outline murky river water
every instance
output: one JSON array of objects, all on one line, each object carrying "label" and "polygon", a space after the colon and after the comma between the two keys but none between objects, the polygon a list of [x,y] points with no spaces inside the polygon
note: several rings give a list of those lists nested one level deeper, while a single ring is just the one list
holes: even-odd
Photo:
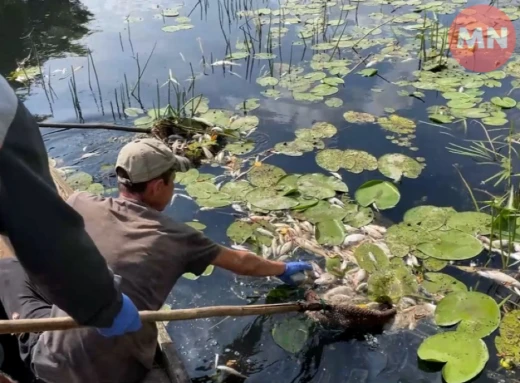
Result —
[{"label": "murky river water", "polygon": [[[224,69],[219,66],[203,68],[200,60],[223,60],[227,54],[224,33],[233,50],[237,41],[244,38],[245,19],[232,16],[237,9],[280,8],[277,1],[225,2],[232,15],[229,19],[224,3],[188,0],[179,10],[181,16],[189,16],[194,27],[174,33],[163,33],[162,26],[175,24],[172,18],[155,17],[163,8],[172,8],[176,5],[166,1],[154,2],[136,0],[34,1],[6,1],[0,3],[0,72],[7,76],[34,47],[45,73],[50,74],[52,90],[49,100],[40,84],[24,88],[18,83],[18,93],[32,113],[51,116],[54,122],[76,122],[79,118],[73,107],[69,85],[71,67],[77,69],[74,73],[82,116],[85,122],[115,122],[132,126],[132,120],[117,112],[115,93],[126,94],[125,79],[131,89],[138,75],[137,58],[142,71],[152,53],[140,84],[140,98],[145,108],[157,106],[157,85],[166,82],[170,70],[182,86],[189,87],[189,77],[195,76],[195,93],[209,97],[211,108],[234,109],[235,105],[249,98],[259,98],[261,107],[253,113],[261,119],[259,129],[251,136],[257,143],[254,152],[260,152],[281,141],[292,140],[296,129],[308,127],[317,121],[327,121],[338,127],[338,134],[326,143],[328,147],[364,150],[377,157],[390,152],[402,152],[425,158],[427,166],[418,179],[406,179],[400,184],[401,200],[397,207],[384,212],[385,217],[399,223],[404,212],[419,204],[454,207],[460,210],[473,208],[453,164],[457,164],[472,186],[484,178],[482,168],[469,159],[449,153],[446,149],[448,143],[483,136],[477,125],[471,123],[466,131],[460,123],[447,130],[437,125],[422,123],[428,121],[427,106],[443,104],[439,94],[427,91],[426,97],[405,97],[397,95],[398,88],[393,82],[408,78],[410,73],[418,68],[417,60],[397,60],[378,64],[378,76],[364,78],[354,73],[348,74],[335,97],[342,98],[343,106],[331,109],[322,102],[310,103],[295,101],[291,97],[267,98],[260,95],[263,88],[254,81],[269,68],[269,63],[286,62],[296,65],[310,60],[315,52],[305,45],[291,45],[297,40],[295,31],[291,30],[277,42],[282,44],[272,50],[278,56],[273,60],[236,61],[242,65]],[[213,363],[216,352],[223,361],[237,359],[240,372],[251,376],[249,382],[442,382],[440,372],[426,370],[417,363],[416,351],[423,332],[432,333],[433,329],[425,326],[414,332],[377,336],[377,345],[372,341],[339,339],[316,334],[304,351],[294,356],[275,345],[271,337],[271,330],[277,318],[219,318],[171,324],[169,329],[183,356],[191,376],[201,382],[214,373]],[[113,165],[119,149],[132,134],[93,130],[74,130],[64,131],[45,129],[43,133],[50,156],[58,160],[59,166],[76,166],[92,175],[107,188],[115,186],[114,178],[101,171],[102,165]],[[193,281],[180,279],[168,301],[173,308],[246,303],[262,297],[279,282],[236,277],[217,269],[211,276]],[[393,144],[385,136],[389,134],[375,124],[348,124],[343,117],[344,111],[353,110],[380,116],[385,114],[385,108],[392,108],[417,122],[418,127],[413,144],[419,150],[414,154]],[[166,213],[180,221],[199,220],[207,225],[206,234],[220,243],[229,244],[224,230],[234,219],[229,208],[202,212],[194,202],[178,198]],[[300,157],[274,156],[268,162],[284,168],[288,172],[324,172],[314,161],[315,153],[307,153]],[[378,25],[369,15],[375,12],[387,13],[397,11],[401,6],[380,5],[361,8],[345,17],[349,23],[373,27]],[[385,177],[368,172],[357,174],[343,172],[343,178],[352,191],[369,179]],[[494,357],[477,382],[491,382],[498,365]],[[91,50],[101,90],[101,103],[92,65],[88,64],[87,49]],[[167,87],[161,87],[159,96],[163,105],[167,99]],[[489,89],[487,95],[502,95],[503,91]],[[139,101],[131,96],[132,107],[139,107]],[[377,50],[371,47],[362,52],[362,56]],[[495,352],[492,342],[488,342],[491,356]],[[509,114],[513,120],[520,111],[516,110]],[[479,289],[484,290],[490,284],[481,283]],[[216,173],[215,169],[209,167],[203,171]],[[219,12],[224,20],[222,27],[219,21]],[[453,15],[438,16],[449,20]]]}]

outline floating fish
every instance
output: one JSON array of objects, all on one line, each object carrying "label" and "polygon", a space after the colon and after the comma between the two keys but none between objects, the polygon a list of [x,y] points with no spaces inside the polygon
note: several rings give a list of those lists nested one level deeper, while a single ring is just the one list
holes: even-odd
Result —
[{"label": "floating fish", "polygon": [[230,206],[234,209],[232,210],[234,210],[241,213],[244,213],[244,211],[242,207],[241,208],[240,204],[235,203]]},{"label": "floating fish", "polygon": [[367,274],[366,270],[360,268],[354,275],[352,278],[352,283],[353,283],[355,287],[359,285],[361,283],[366,279],[368,274]]},{"label": "floating fish", "polygon": [[242,78],[242,76],[237,73],[230,70],[229,69],[229,73],[239,78]]},{"label": "floating fish", "polygon": [[325,272],[326,273],[322,273],[318,278],[314,280],[314,284],[321,286],[331,285],[337,281],[337,278],[333,275],[329,273]]},{"label": "floating fish", "polygon": [[273,237],[274,237],[273,233],[268,230],[267,230],[263,228],[260,227],[256,229],[256,231],[263,235],[265,235],[272,238]]},{"label": "floating fish", "polygon": [[247,247],[240,245],[234,244],[230,246],[232,247],[230,248],[236,249],[234,250],[246,251],[250,252],[250,248],[249,250]]},{"label": "floating fish", "polygon": [[214,156],[209,149],[208,149],[204,146],[202,146],[202,150],[204,154],[207,159],[213,159],[214,157]]},{"label": "floating fish", "polygon": [[264,245],[262,245],[262,256],[266,259],[270,257],[272,253],[271,247]]},{"label": "floating fish", "polygon": [[345,204],[342,201],[335,197],[328,199],[328,202],[335,206],[344,207]]},{"label": "floating fish", "polygon": [[501,239],[503,240],[495,240],[491,241],[491,246],[494,248],[501,248],[509,245],[509,241],[505,239]]},{"label": "floating fish", "polygon": [[182,194],[178,193],[177,195],[181,197],[185,198],[189,200],[193,200],[194,199],[189,196],[184,194]]},{"label": "floating fish", "polygon": [[364,232],[372,238],[375,239],[381,239],[383,238],[383,234],[382,234],[377,230],[374,228],[367,225],[361,228]]},{"label": "floating fish", "polygon": [[330,172],[332,175],[340,180],[342,180],[342,178],[340,174],[336,172],[330,171]]},{"label": "floating fish", "polygon": [[239,377],[243,379],[247,379],[247,377],[236,370],[230,367],[224,365],[220,365],[216,367],[216,370],[219,371],[225,372],[230,375],[233,375]]},{"label": "floating fish", "polygon": [[314,232],[314,228],[310,222],[306,221],[302,221],[300,224],[303,229],[309,232]]},{"label": "floating fish", "polygon": [[364,234],[351,234],[347,236],[346,236],[343,243],[343,246],[347,246],[355,244],[360,242],[366,238]]},{"label": "floating fish", "polygon": [[519,281],[512,277],[500,271],[490,269],[492,270],[481,270],[477,271],[477,274],[486,278],[491,279],[497,282],[507,286],[513,286],[517,288],[520,288],[520,281]]},{"label": "floating fish", "polygon": [[291,241],[292,242],[287,242],[280,246],[279,253],[278,251],[279,256],[283,256],[284,255],[290,251],[292,251],[291,250],[293,246],[293,242]]},{"label": "floating fish", "polygon": [[220,61],[216,61],[210,65],[215,66],[221,66],[225,65],[234,66],[241,66],[241,64],[239,63],[235,63],[230,61],[224,60],[218,60]]},{"label": "floating fish", "polygon": [[417,259],[414,255],[410,254],[406,257],[405,263],[409,266],[412,267],[419,267],[419,263]]}]

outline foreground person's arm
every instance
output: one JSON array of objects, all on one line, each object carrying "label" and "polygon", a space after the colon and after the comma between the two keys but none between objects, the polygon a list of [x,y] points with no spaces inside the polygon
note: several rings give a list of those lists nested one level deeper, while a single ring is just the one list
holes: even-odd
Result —
[{"label": "foreground person's arm", "polygon": [[85,231],[82,218],[59,197],[49,172],[47,156],[37,123],[16,96],[4,78],[0,76],[0,233],[7,235],[13,247],[16,256],[32,281],[50,301],[71,315],[78,323],[97,327],[108,328],[103,335],[115,335],[138,329],[141,324],[136,322],[137,311],[132,302],[124,299],[115,287],[113,277],[97,248]]},{"label": "foreground person's arm", "polygon": [[294,283],[290,277],[295,274],[307,270],[311,270],[312,266],[308,263],[304,262],[287,262],[289,263],[267,260],[253,253],[245,251],[241,251],[222,247],[218,255],[212,263],[214,265],[228,270],[240,275],[255,276],[276,276],[285,283],[290,284]]}]

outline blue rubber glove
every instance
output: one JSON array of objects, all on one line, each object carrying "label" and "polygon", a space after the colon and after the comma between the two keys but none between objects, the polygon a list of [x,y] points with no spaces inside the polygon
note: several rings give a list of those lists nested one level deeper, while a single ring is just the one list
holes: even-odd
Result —
[{"label": "blue rubber glove", "polygon": [[130,332],[134,332],[140,329],[142,325],[137,308],[129,297],[122,293],[122,305],[120,311],[114,319],[112,326],[108,328],[97,328],[98,331],[102,336],[107,337],[119,336]]},{"label": "blue rubber glove", "polygon": [[295,274],[302,273],[306,270],[312,270],[312,264],[305,262],[298,261],[300,262],[292,262],[286,263],[286,267],[284,273],[277,277],[286,284],[290,285],[294,285],[299,284],[290,277]]}]

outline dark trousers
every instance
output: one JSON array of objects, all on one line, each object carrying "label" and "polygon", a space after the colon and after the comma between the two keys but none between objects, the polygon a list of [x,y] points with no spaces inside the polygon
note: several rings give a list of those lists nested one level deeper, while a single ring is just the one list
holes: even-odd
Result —
[{"label": "dark trousers", "polygon": [[[39,293],[37,289],[28,279],[19,262],[13,258],[0,259],[0,319],[26,319],[45,318],[49,317],[52,305]],[[12,335],[0,335],[0,343],[4,351],[4,361],[0,368],[4,372],[12,376],[21,383],[27,383],[35,381],[30,369],[31,357],[31,352],[41,333],[25,333]]]}]

